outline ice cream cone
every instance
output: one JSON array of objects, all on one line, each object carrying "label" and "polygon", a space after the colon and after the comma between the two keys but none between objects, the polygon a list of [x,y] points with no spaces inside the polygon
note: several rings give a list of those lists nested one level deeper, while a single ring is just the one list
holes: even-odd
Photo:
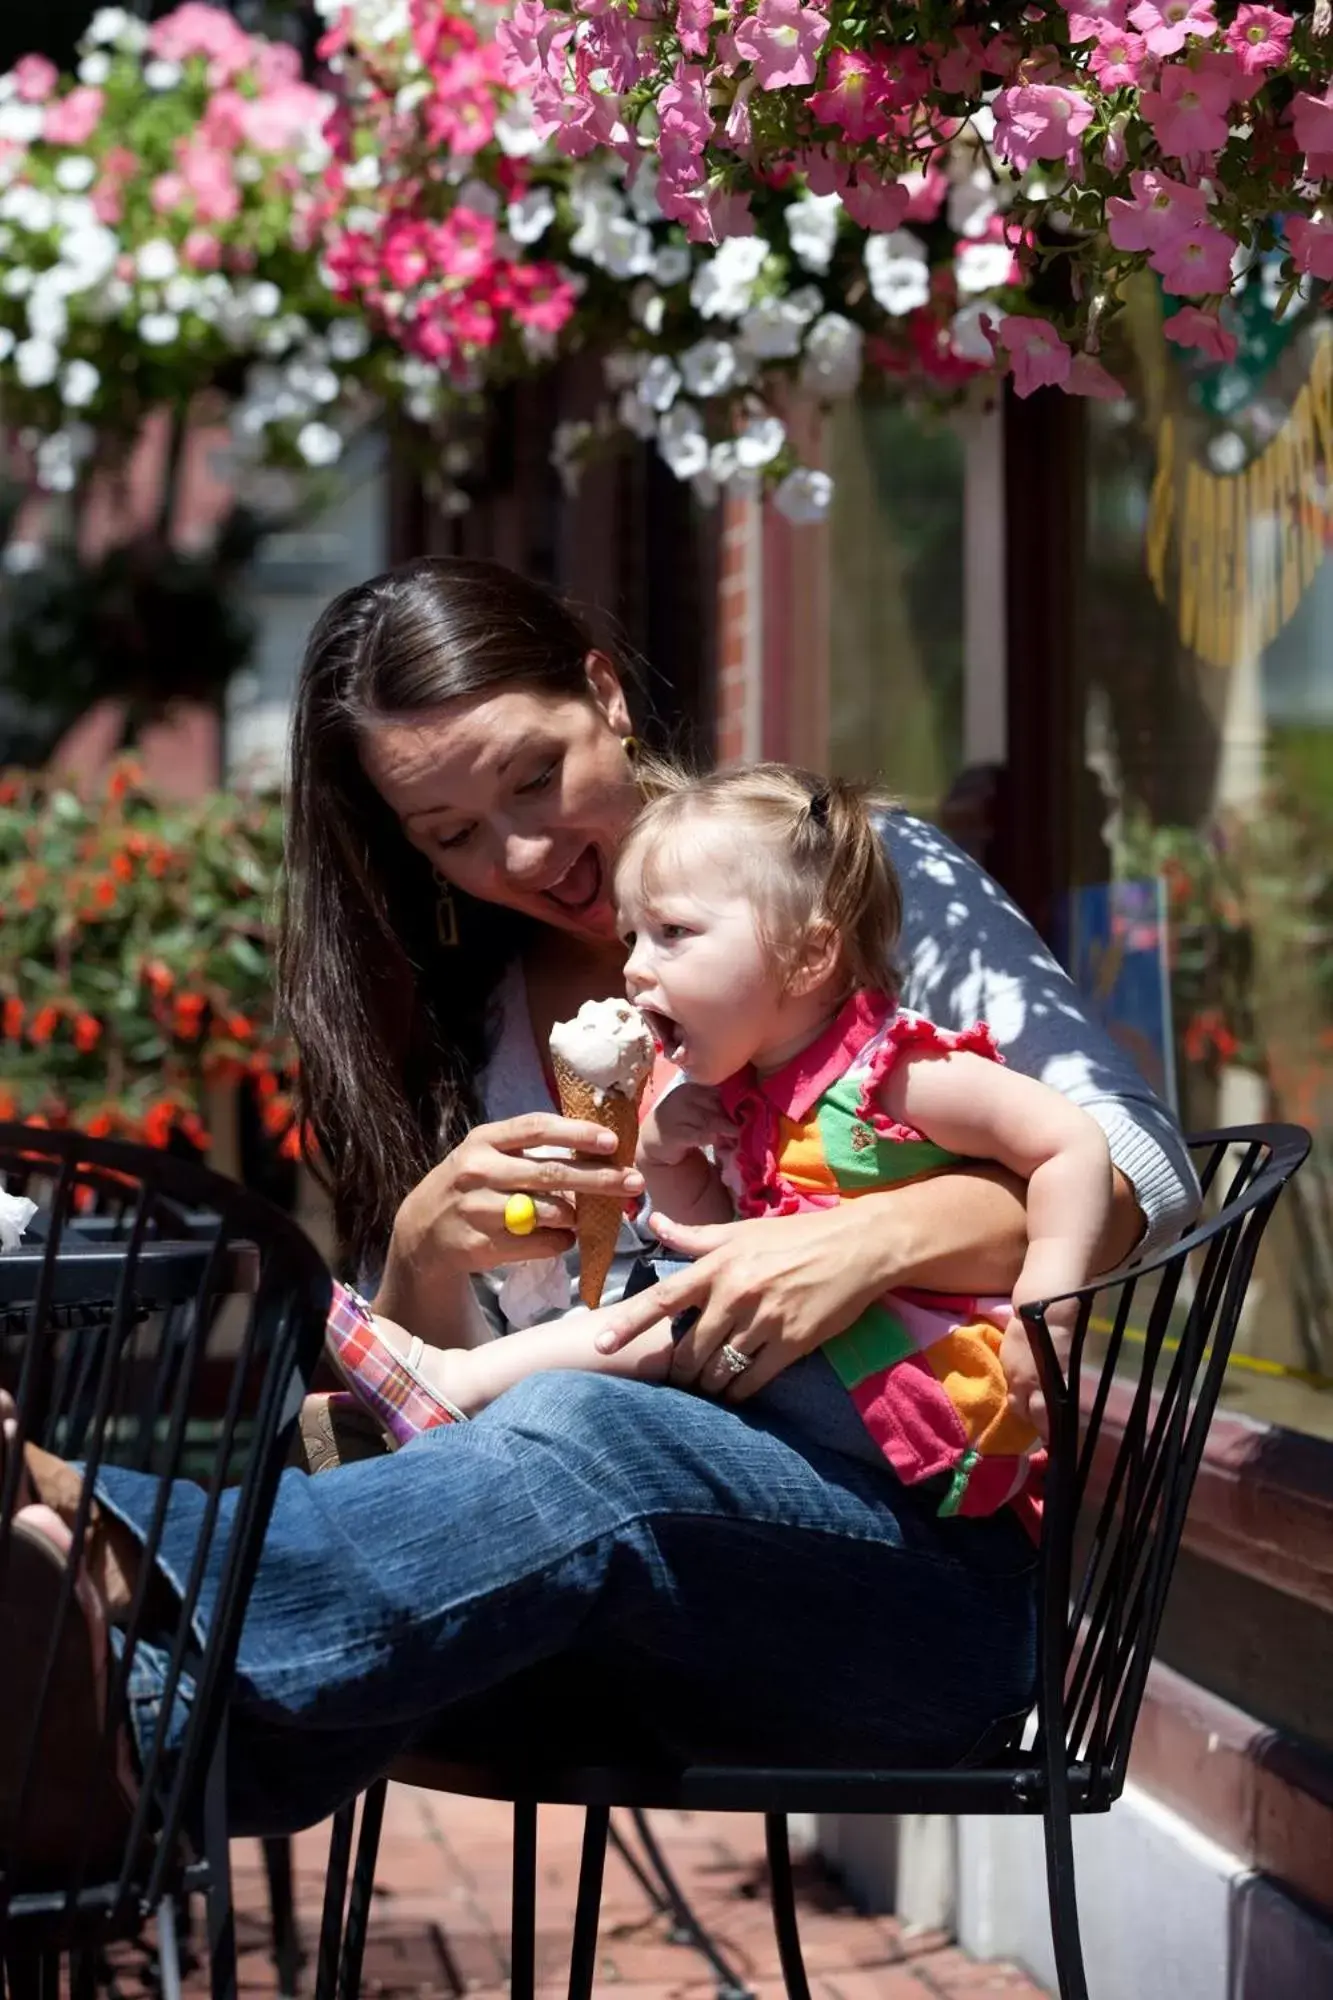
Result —
[{"label": "ice cream cone", "polygon": [[[637,1146],[640,1102],[646,1077],[633,1098],[615,1090],[601,1092],[557,1055],[551,1057],[563,1116],[596,1124],[615,1133],[618,1142],[613,1164],[625,1169],[633,1165]],[[582,1303],[590,1309],[597,1308],[614,1257],[623,1217],[623,1204],[616,1197],[583,1195],[576,1201],[576,1226],[580,1265],[579,1292]]]}]

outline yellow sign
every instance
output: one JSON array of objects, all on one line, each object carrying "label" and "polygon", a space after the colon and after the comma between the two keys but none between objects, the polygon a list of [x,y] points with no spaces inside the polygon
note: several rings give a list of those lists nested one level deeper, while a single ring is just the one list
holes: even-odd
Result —
[{"label": "yellow sign", "polygon": [[[1159,601],[1174,611],[1182,643],[1207,662],[1226,669],[1270,644],[1295,612],[1324,558],[1333,522],[1333,337],[1325,333],[1318,343],[1309,381],[1298,395],[1285,425],[1255,460],[1234,475],[1216,475],[1194,461],[1179,463],[1176,421],[1167,415],[1159,427],[1157,463],[1146,534],[1147,569]],[[1168,583],[1168,554],[1173,538],[1179,547],[1174,606]]]}]

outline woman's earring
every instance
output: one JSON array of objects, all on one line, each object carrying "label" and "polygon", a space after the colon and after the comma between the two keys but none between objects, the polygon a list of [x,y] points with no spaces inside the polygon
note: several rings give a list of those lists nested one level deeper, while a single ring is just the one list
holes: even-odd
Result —
[{"label": "woman's earring", "polygon": [[622,747],[627,760],[632,768],[636,766],[639,760],[641,746],[637,737],[633,734],[628,734],[622,738]]},{"label": "woman's earring", "polygon": [[457,910],[450,887],[440,882],[437,893],[436,918],[437,941],[442,948],[455,948],[459,941]]}]

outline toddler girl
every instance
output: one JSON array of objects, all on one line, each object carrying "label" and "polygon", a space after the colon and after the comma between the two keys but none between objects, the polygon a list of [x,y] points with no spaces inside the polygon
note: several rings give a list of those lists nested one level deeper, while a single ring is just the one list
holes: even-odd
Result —
[{"label": "toddler girl", "polygon": [[[947,1168],[964,1157],[994,1160],[1028,1181],[1028,1252],[1009,1301],[901,1292],[874,1303],[856,1323],[764,1390],[800,1387],[810,1409],[837,1385],[872,1444],[905,1483],[933,1482],[941,1514],[988,1514],[1011,1501],[1032,1518],[1041,1442],[1030,1420],[1038,1378],[1018,1304],[1062,1295],[1086,1282],[1112,1205],[1112,1170],[1100,1126],[1054,1090],[1005,1067],[986,1025],[953,1034],[897,1006],[893,959],[901,913],[900,893],[862,791],[773,764],[689,779],[663,770],[646,779],[656,793],[630,832],[616,875],[628,996],[641,1010],[683,1080],[656,1099],[642,1126],[638,1162],[655,1209],[681,1223],[706,1224],[826,1205]],[[750,1363],[741,1326],[719,1352],[736,1376]],[[1047,1315],[1054,1334],[1068,1335],[1074,1309],[1065,1304]]]}]

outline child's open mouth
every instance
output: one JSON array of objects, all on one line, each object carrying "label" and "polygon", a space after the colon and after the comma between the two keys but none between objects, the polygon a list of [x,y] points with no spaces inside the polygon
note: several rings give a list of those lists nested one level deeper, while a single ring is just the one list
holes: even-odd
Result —
[{"label": "child's open mouth", "polygon": [[678,1064],[683,1060],[686,1045],[684,1036],[677,1022],[670,1016],[645,1006],[641,1011],[658,1045],[668,1060]]}]

